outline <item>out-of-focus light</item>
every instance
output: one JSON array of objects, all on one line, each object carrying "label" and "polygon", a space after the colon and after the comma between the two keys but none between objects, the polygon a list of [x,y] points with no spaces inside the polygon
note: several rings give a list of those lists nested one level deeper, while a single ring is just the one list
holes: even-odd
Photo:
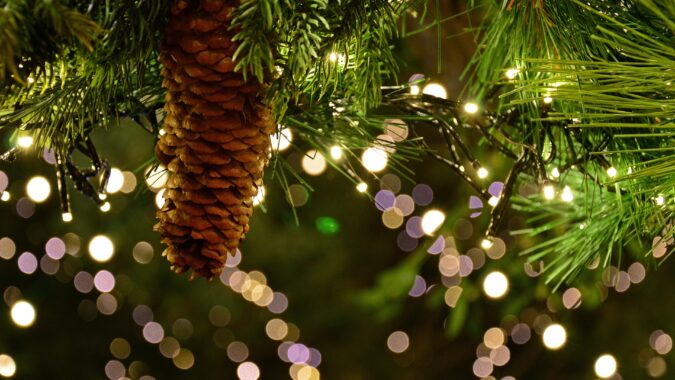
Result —
[{"label": "out-of-focus light", "polygon": [[302,166],[305,172],[310,175],[317,176],[324,172],[327,167],[327,163],[325,157],[319,152],[315,150],[310,150],[303,156],[302,161]]},{"label": "out-of-focus light", "polygon": [[482,167],[480,167],[477,171],[477,173],[478,177],[482,179],[486,178],[489,174],[488,170],[486,168]]},{"label": "out-of-focus light", "polygon": [[542,338],[545,347],[551,350],[555,350],[559,349],[565,345],[567,338],[567,334],[565,329],[562,325],[558,324],[552,324],[545,328]]},{"label": "out-of-focus light", "polygon": [[421,91],[419,86],[415,85],[411,85],[410,88],[410,94],[413,95],[419,95]]},{"label": "out-of-focus light", "polygon": [[554,198],[555,196],[555,190],[553,186],[551,185],[545,185],[543,189],[543,194],[545,199],[550,200]]},{"label": "out-of-focus light", "polygon": [[574,196],[569,186],[565,186],[562,191],[561,194],[561,199],[565,202],[571,202],[574,200]]},{"label": "out-of-focus light", "polygon": [[146,341],[150,343],[155,344],[159,343],[163,340],[164,336],[164,329],[159,323],[151,321],[144,325],[143,330],[143,335]]},{"label": "out-of-focus light", "polygon": [[487,238],[486,238],[481,241],[481,247],[485,249],[489,249],[493,246],[493,242],[491,239]]},{"label": "out-of-focus light", "polygon": [[422,93],[425,94],[444,99],[447,99],[447,92],[444,86],[440,84],[436,83],[429,83],[423,87]]},{"label": "out-of-focus light", "polygon": [[40,203],[45,201],[49,196],[51,191],[51,187],[47,179],[41,176],[36,176],[29,180],[26,186],[26,192],[29,198],[36,203]]},{"label": "out-of-focus light", "polygon": [[342,158],[343,154],[342,148],[339,146],[335,145],[330,148],[330,153],[331,157],[335,160],[339,160]]},{"label": "out-of-focus light", "polygon": [[505,75],[507,78],[507,79],[511,80],[515,79],[518,74],[519,74],[520,70],[515,68],[511,68],[506,71]]},{"label": "out-of-focus light", "polygon": [[379,172],[386,168],[388,162],[388,158],[387,153],[382,149],[373,147],[365,150],[362,155],[361,160],[363,165],[368,171],[373,172]]},{"label": "out-of-focus light", "polygon": [[100,206],[100,210],[104,212],[106,212],[110,211],[111,208],[111,204],[109,202],[105,202]]},{"label": "out-of-focus light", "polygon": [[335,52],[331,52],[329,55],[329,61],[332,62],[337,62],[338,58],[338,54]]},{"label": "out-of-focus light", "polygon": [[477,104],[472,102],[469,102],[464,105],[464,109],[466,113],[471,114],[475,114],[477,111],[478,113],[479,108]]},{"label": "out-of-focus light", "polygon": [[433,209],[428,211],[422,216],[421,227],[425,234],[431,235],[440,228],[445,220],[445,214],[438,210]]},{"label": "out-of-focus light", "polygon": [[499,202],[499,198],[494,196],[493,196],[488,200],[488,204],[493,207],[495,207]]},{"label": "out-of-focus light", "polygon": [[396,331],[391,333],[387,339],[387,346],[389,350],[395,353],[401,353],[407,350],[409,346],[409,337],[405,332],[401,331]]},{"label": "out-of-focus light", "polygon": [[612,377],[616,373],[617,367],[617,361],[612,355],[608,354],[604,354],[599,357],[596,361],[594,365],[594,370],[596,375],[602,379],[606,379]]},{"label": "out-of-focus light", "polygon": [[164,206],[165,202],[166,201],[164,197],[165,189],[162,189],[156,193],[155,198],[155,203],[158,209],[160,209]]},{"label": "out-of-focus light", "polygon": [[256,195],[253,199],[253,206],[256,206],[260,204],[264,201],[266,193],[265,187],[263,186],[259,186]]},{"label": "out-of-focus light", "polygon": [[122,172],[117,168],[111,168],[110,174],[106,188],[106,193],[112,194],[118,192],[123,187],[124,183],[124,176]]},{"label": "out-of-focus light", "polygon": [[287,128],[282,128],[279,132],[271,135],[271,141],[272,149],[279,151],[283,151],[289,148],[293,140],[293,135],[291,129]]},{"label": "out-of-focus light", "polygon": [[257,380],[260,376],[260,370],[258,366],[254,363],[249,361],[250,362],[244,362],[240,364],[237,368],[237,375],[240,380]]},{"label": "out-of-focus light", "polygon": [[6,377],[8,378],[14,376],[16,369],[16,364],[12,357],[8,355],[4,354],[0,354],[0,376]]},{"label": "out-of-focus light", "polygon": [[32,136],[24,135],[17,138],[17,145],[21,148],[26,149],[32,146],[34,141]]},{"label": "out-of-focus light", "polygon": [[122,174],[123,179],[123,183],[120,189],[121,193],[132,193],[135,188],[137,184],[137,180],[136,177],[133,172],[127,171],[123,171]]},{"label": "out-of-focus light", "polygon": [[615,177],[617,174],[617,169],[613,168],[615,167],[611,167],[606,170],[606,171],[609,177]]},{"label": "out-of-focus light", "polygon": [[73,220],[73,216],[72,213],[68,212],[64,212],[66,213],[62,213],[62,220],[65,222],[71,222]]},{"label": "out-of-focus light", "polygon": [[509,283],[507,277],[502,273],[498,271],[493,271],[486,276],[483,282],[483,290],[486,295],[491,298],[497,299],[503,297],[507,292],[509,287]]},{"label": "out-of-focus light", "polygon": [[161,165],[159,165],[153,170],[151,165],[146,171],[145,180],[147,184],[152,191],[158,191],[164,188],[168,180],[169,174],[168,170]]},{"label": "out-of-focus light", "polygon": [[551,176],[554,178],[558,178],[560,175],[559,169],[557,168],[553,168],[551,172]]},{"label": "out-of-focus light", "polygon": [[543,101],[545,104],[549,104],[553,102],[553,98],[549,96],[545,96],[543,99]]},{"label": "out-of-focus light", "polygon": [[90,242],[88,248],[90,256],[97,262],[105,262],[111,259],[114,253],[114,246],[111,240],[107,237],[103,235],[98,235],[93,238]]},{"label": "out-of-focus light", "polygon": [[357,191],[361,193],[365,193],[367,191],[368,187],[368,185],[364,182],[359,182],[356,187]]},{"label": "out-of-focus light", "polygon": [[3,191],[1,196],[0,194],[0,200],[7,202],[11,197],[10,193],[6,191]]},{"label": "out-of-focus light", "polygon": [[17,326],[25,328],[31,326],[34,322],[36,317],[36,313],[34,308],[32,304],[24,300],[20,300],[13,305],[10,312],[12,320]]},{"label": "out-of-focus light", "polygon": [[665,204],[665,199],[663,195],[660,195],[653,199],[655,200],[656,205],[661,206]]}]

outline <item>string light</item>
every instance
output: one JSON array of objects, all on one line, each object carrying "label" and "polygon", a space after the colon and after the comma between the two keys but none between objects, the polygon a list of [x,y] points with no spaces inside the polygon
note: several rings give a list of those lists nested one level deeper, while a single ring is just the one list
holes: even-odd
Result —
[{"label": "string light", "polygon": [[445,88],[445,87],[440,84],[436,83],[429,83],[423,88],[422,93],[444,99],[447,99],[447,92]]},{"label": "string light", "polygon": [[24,300],[20,300],[13,305],[10,312],[12,320],[16,325],[23,328],[31,326],[34,322],[36,317],[36,313],[34,308],[32,304]]},{"label": "string light", "polygon": [[88,246],[89,254],[95,261],[100,262],[105,262],[109,261],[112,257],[114,253],[114,246],[111,240],[107,237],[103,235],[100,235],[93,237]]},{"label": "string light", "polygon": [[47,179],[41,176],[36,176],[29,180],[26,186],[26,192],[29,198],[36,203],[40,203],[45,201],[49,196],[51,191],[51,187]]},{"label": "string light", "polygon": [[330,148],[330,153],[331,157],[335,160],[339,160],[341,159],[343,155],[342,148],[339,146],[335,145]]},{"label": "string light", "polygon": [[72,213],[68,212],[64,212],[66,213],[62,213],[62,220],[65,222],[71,222],[73,220],[73,216]]},{"label": "string light", "polygon": [[609,177],[612,178],[616,176],[617,174],[617,170],[613,167],[611,167],[606,170],[606,171]]},{"label": "string light", "polygon": [[498,203],[500,198],[493,196],[488,200],[488,204],[493,207],[495,207]]},{"label": "string light", "polygon": [[562,348],[566,342],[567,336],[565,328],[559,324],[552,324],[547,327],[544,331],[542,338],[545,347],[551,350],[556,350]]},{"label": "string light", "polygon": [[595,374],[602,379],[606,379],[612,377],[616,373],[617,367],[617,361],[612,355],[608,354],[604,354],[599,357],[596,361],[594,367]]},{"label": "string light", "polygon": [[481,241],[481,247],[485,249],[489,249],[493,246],[493,242],[491,239],[487,238],[486,238]]},{"label": "string light", "polygon": [[477,174],[479,178],[483,179],[487,177],[488,177],[489,173],[487,169],[483,167],[481,167],[477,170]]},{"label": "string light", "polygon": [[438,210],[433,209],[426,212],[422,217],[421,223],[421,227],[424,233],[428,235],[432,235],[436,231],[439,229],[445,220],[445,214]]},{"label": "string light", "polygon": [[511,68],[506,71],[505,76],[510,80],[511,80],[515,79],[518,74],[519,74],[520,70],[515,68]]},{"label": "string light", "polygon": [[317,176],[321,174],[325,171],[327,167],[327,163],[325,157],[319,152],[315,150],[310,150],[303,156],[302,161],[302,166],[305,172],[310,175]]},{"label": "string light", "polygon": [[293,136],[292,132],[290,128],[280,128],[279,132],[271,135],[271,141],[272,149],[279,151],[283,151],[289,148],[293,140]]},{"label": "string light", "polygon": [[388,162],[388,158],[387,154],[383,149],[372,147],[365,150],[362,155],[361,160],[362,164],[368,171],[373,172],[379,172],[385,169]]},{"label": "string light", "polygon": [[19,136],[17,140],[17,145],[21,148],[26,149],[32,146],[34,141],[32,136],[24,135],[23,136]]},{"label": "string light", "polygon": [[0,354],[0,376],[7,377],[13,377],[16,372],[16,364],[14,360],[11,356],[4,354]]},{"label": "string light", "polygon": [[164,206],[165,202],[164,193],[165,193],[165,189],[162,189],[156,193],[155,198],[155,205],[156,205],[158,209],[160,209]]},{"label": "string light", "polygon": [[262,203],[263,202],[265,197],[266,191],[264,186],[259,186],[258,189],[256,196],[253,199],[253,206],[256,206]]},{"label": "string light", "polygon": [[574,196],[569,186],[565,186],[562,191],[561,194],[561,199],[565,202],[572,202],[574,198]]},{"label": "string light", "polygon": [[104,212],[106,212],[110,211],[111,208],[111,204],[109,202],[105,202],[100,206],[100,210]]},{"label": "string light", "polygon": [[368,187],[368,186],[365,182],[361,182],[356,185],[356,187],[357,191],[361,193],[365,193],[367,191]]},{"label": "string light", "polygon": [[338,54],[334,52],[331,52],[329,55],[329,61],[332,62],[337,62],[338,58]]},{"label": "string light", "polygon": [[557,168],[553,168],[551,172],[551,176],[554,178],[558,178],[560,175],[559,169]]},{"label": "string light", "polygon": [[465,104],[464,109],[466,113],[470,114],[474,114],[479,111],[478,110],[479,108],[477,104],[472,102],[469,102]]},{"label": "string light", "polygon": [[3,191],[1,196],[0,194],[0,200],[4,201],[5,202],[10,200],[11,196],[9,192]]},{"label": "string light", "polygon": [[410,94],[413,95],[419,95],[421,91],[419,86],[415,85],[411,85],[410,88]]},{"label": "string light", "polygon": [[507,277],[501,272],[497,271],[493,271],[486,276],[483,282],[483,290],[486,295],[490,298],[497,299],[503,297],[507,292],[509,287],[509,283]]},{"label": "string light", "polygon": [[543,189],[543,194],[545,199],[550,200],[552,200],[555,196],[555,190],[553,186],[551,185],[545,185]]},{"label": "string light", "polygon": [[547,95],[543,98],[543,101],[545,104],[549,104],[553,102],[553,98],[548,95]]},{"label": "string light", "polygon": [[116,193],[121,190],[124,184],[124,177],[123,172],[116,168],[111,168],[110,174],[106,188],[106,192],[110,194]]},{"label": "string light", "polygon": [[663,195],[659,195],[654,199],[657,206],[663,206],[665,203],[665,199]]}]

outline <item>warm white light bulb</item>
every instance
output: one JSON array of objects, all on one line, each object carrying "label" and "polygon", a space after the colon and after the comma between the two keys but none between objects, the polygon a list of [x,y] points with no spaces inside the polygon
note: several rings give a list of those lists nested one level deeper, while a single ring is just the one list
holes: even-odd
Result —
[{"label": "warm white light bulb", "polygon": [[424,233],[428,235],[432,235],[436,231],[439,229],[445,220],[445,214],[438,210],[433,209],[428,211],[422,216],[421,227]]},{"label": "warm white light bulb", "polygon": [[335,145],[330,148],[330,153],[331,157],[335,160],[339,160],[342,158],[343,154],[342,148],[339,146]]},{"label": "warm white light bulb", "polygon": [[47,179],[40,176],[36,176],[29,180],[26,186],[26,192],[29,198],[36,203],[40,203],[45,201],[49,196],[51,191],[51,187]]},{"label": "warm white light bulb", "polygon": [[367,191],[368,187],[368,186],[365,182],[361,182],[357,184],[356,188],[358,192],[364,193]]},{"label": "warm white light bulb", "polygon": [[481,241],[481,247],[485,249],[489,249],[493,246],[493,242],[491,239],[487,238],[486,238]]},{"label": "warm white light bulb", "polygon": [[34,322],[36,317],[36,313],[33,305],[26,301],[22,300],[17,302],[12,305],[10,314],[13,321],[17,326],[22,327],[27,327],[31,326]]},{"label": "warm white light bulb", "polygon": [[609,177],[615,177],[617,174],[617,170],[613,167],[611,167],[606,170],[606,171]]},{"label": "warm white light bulb", "polygon": [[561,199],[565,202],[571,202],[574,200],[574,196],[569,186],[565,186],[562,191],[561,194]]},{"label": "warm white light bulb", "polygon": [[413,95],[419,95],[421,91],[419,86],[415,85],[411,85],[410,88],[410,94]]},{"label": "warm white light bulb", "polygon": [[545,185],[543,189],[543,194],[545,199],[550,200],[554,198],[555,196],[555,190],[553,186],[551,185]]},{"label": "warm white light bulb", "polygon": [[608,354],[604,354],[597,359],[594,366],[594,370],[596,375],[602,379],[606,379],[612,377],[616,373],[617,367],[617,361],[612,355]]},{"label": "warm white light bulb", "polygon": [[18,137],[17,141],[17,145],[21,148],[26,149],[32,146],[34,141],[32,136],[29,136],[26,135]]},{"label": "warm white light bulb", "polygon": [[510,68],[512,69],[507,70],[505,74],[506,77],[510,80],[511,80],[515,79],[518,74],[519,74],[520,70],[515,68]]},{"label": "warm white light bulb", "polygon": [[13,377],[16,372],[16,364],[14,360],[11,356],[4,354],[0,354],[0,376],[7,377],[5,378]]},{"label": "warm white light bulb", "polygon": [[100,210],[104,212],[106,212],[110,211],[111,208],[111,204],[109,202],[105,202],[100,206]]},{"label": "warm white light bulb", "polygon": [[479,108],[477,104],[472,102],[469,102],[465,104],[464,108],[465,112],[470,114],[474,114],[477,112]]},{"label": "warm white light bulb", "polygon": [[122,172],[117,168],[111,168],[110,174],[106,188],[106,192],[110,194],[116,193],[123,187],[124,183],[124,176]]},{"label": "warm white light bulb", "polygon": [[480,167],[477,171],[477,173],[478,177],[482,179],[486,178],[489,174],[488,170],[483,167]]},{"label": "warm white light bulb", "polygon": [[332,62],[337,62],[338,58],[338,54],[334,52],[331,52],[329,55],[329,61]]},{"label": "warm white light bulb", "polygon": [[488,203],[490,206],[495,207],[499,202],[499,197],[498,197],[493,196],[489,198]]},{"label": "warm white light bulb", "polygon": [[440,84],[436,83],[429,83],[423,87],[422,93],[425,94],[444,99],[447,99],[447,92],[445,88],[445,87]]},{"label": "warm white light bulb", "polygon": [[372,147],[365,150],[362,155],[361,160],[363,165],[368,171],[373,172],[379,172],[385,169],[387,165],[388,161],[388,156],[386,151],[378,147]]},{"label": "warm white light bulb", "polygon": [[554,178],[558,178],[560,175],[559,169],[557,168],[553,168],[551,172],[551,176]]},{"label": "warm white light bulb", "polygon": [[73,220],[73,216],[72,213],[68,212],[64,212],[66,213],[62,213],[62,218],[64,222],[69,222]]},{"label": "warm white light bulb", "polygon": [[509,283],[507,277],[501,272],[497,271],[493,271],[486,276],[483,282],[483,290],[486,295],[490,298],[494,298],[495,299],[503,297],[507,292],[509,287]]},{"label": "warm white light bulb", "polygon": [[307,174],[315,176],[322,174],[327,168],[327,163],[325,157],[319,152],[315,150],[311,150],[306,152],[302,159],[301,163],[302,167]]},{"label": "warm white light bulb", "polygon": [[0,200],[7,202],[11,197],[10,193],[4,190],[0,196]]},{"label": "warm white light bulb", "polygon": [[112,241],[107,237],[103,235],[98,235],[93,238],[90,242],[88,246],[89,254],[95,261],[100,262],[104,262],[109,261],[112,257],[114,253],[114,247]]},{"label": "warm white light bulb", "polygon": [[655,200],[656,205],[661,206],[665,204],[665,199],[663,195],[660,195],[653,199]]},{"label": "warm white light bulb", "polygon": [[290,147],[293,140],[293,135],[291,129],[287,128],[282,128],[279,132],[271,135],[271,145],[273,150],[282,151],[286,150]]},{"label": "warm white light bulb", "polygon": [[258,189],[256,196],[253,199],[253,206],[256,206],[262,203],[265,197],[266,191],[264,186],[260,186]]},{"label": "warm white light bulb", "polygon": [[553,98],[549,96],[545,96],[543,99],[543,101],[545,104],[549,104],[553,102]]},{"label": "warm white light bulb", "polygon": [[566,343],[567,335],[565,328],[559,324],[552,324],[545,328],[542,338],[545,347],[551,350],[556,350],[562,347]]}]

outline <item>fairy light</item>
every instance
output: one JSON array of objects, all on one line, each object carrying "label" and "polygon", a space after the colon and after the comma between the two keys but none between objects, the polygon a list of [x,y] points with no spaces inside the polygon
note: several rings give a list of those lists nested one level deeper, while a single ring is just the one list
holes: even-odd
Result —
[{"label": "fairy light", "polygon": [[425,94],[444,99],[447,99],[447,91],[444,86],[438,83],[429,83],[423,87],[422,93]]},{"label": "fairy light", "polygon": [[416,85],[411,85],[410,88],[410,94],[413,95],[419,95],[421,91],[420,87]]},{"label": "fairy light", "polygon": [[547,95],[543,98],[543,102],[546,104],[549,104],[553,102],[553,98],[549,95]]},{"label": "fairy light", "polygon": [[165,203],[164,192],[165,194],[165,189],[162,189],[156,193],[155,196],[155,204],[158,209],[162,209]]},{"label": "fairy light", "polygon": [[660,195],[655,198],[654,197],[655,204],[659,206],[663,206],[665,203],[665,199],[663,195]]},{"label": "fairy light", "polygon": [[493,271],[486,276],[483,282],[483,290],[486,295],[490,298],[497,299],[502,297],[508,292],[509,284],[507,277],[501,272],[497,271]]},{"label": "fairy light", "polygon": [[24,136],[19,136],[17,140],[17,145],[21,148],[25,149],[30,148],[33,144],[34,141],[32,136],[26,135],[22,135]]},{"label": "fairy light", "polygon": [[110,194],[116,193],[121,190],[124,184],[124,176],[122,172],[117,168],[111,168],[110,174],[106,188],[106,192]]},{"label": "fairy light", "polygon": [[388,161],[388,155],[383,149],[372,147],[365,150],[362,155],[361,160],[364,167],[369,171],[374,173],[379,172],[385,169],[387,165]]},{"label": "fairy light", "polygon": [[111,240],[107,237],[103,235],[96,235],[90,242],[88,246],[89,254],[95,261],[100,262],[105,262],[109,261],[112,257],[114,253],[114,246]]},{"label": "fairy light", "polygon": [[516,78],[516,77],[520,72],[520,70],[515,68],[511,68],[506,71],[505,75],[507,79],[512,80]]},{"label": "fairy light", "polygon": [[612,178],[616,176],[617,174],[617,170],[613,167],[611,167],[606,170],[606,171],[609,177]]},{"label": "fairy light", "polygon": [[493,196],[488,200],[488,204],[493,207],[495,207],[499,202],[499,198],[494,196]]},{"label": "fairy light", "polygon": [[569,186],[565,186],[562,191],[561,194],[561,199],[565,202],[571,202],[574,200],[574,196]]},{"label": "fairy light", "polygon": [[16,372],[16,364],[14,360],[11,356],[4,354],[0,354],[0,376],[7,377],[13,377]]},{"label": "fairy light", "polygon": [[51,191],[51,187],[47,179],[41,176],[36,176],[29,180],[26,186],[26,192],[29,198],[36,203],[40,203],[45,201],[49,196]]},{"label": "fairy light", "polygon": [[562,325],[558,324],[552,324],[547,327],[544,331],[542,338],[545,347],[551,350],[555,350],[559,349],[565,345],[567,338],[567,333],[565,329]]},{"label": "fairy light", "polygon": [[493,246],[493,242],[491,239],[487,238],[486,238],[481,241],[481,247],[485,249],[489,249]]},{"label": "fairy light", "polygon": [[543,189],[543,194],[545,199],[550,200],[552,200],[555,196],[555,190],[553,186],[551,185],[545,185]]},{"label": "fairy light", "polygon": [[327,167],[327,163],[325,157],[319,152],[315,150],[310,150],[303,156],[302,161],[302,166],[305,172],[310,175],[317,176],[321,174],[325,171]]},{"label": "fairy light", "polygon": [[428,235],[432,235],[436,231],[439,229],[445,220],[445,214],[438,210],[433,209],[426,212],[422,217],[421,223],[421,227],[424,233]]},{"label": "fairy light", "polygon": [[356,190],[361,193],[365,193],[367,191],[368,187],[368,186],[365,182],[361,182],[356,185]]},{"label": "fairy light", "polygon": [[337,62],[338,58],[338,54],[335,52],[331,52],[329,55],[329,61],[332,62]]},{"label": "fairy light", "polygon": [[258,189],[256,196],[253,199],[253,206],[256,206],[262,203],[263,202],[265,197],[266,191],[264,186],[259,186]]},{"label": "fairy light", "polygon": [[1,196],[0,194],[0,200],[4,201],[5,202],[10,200],[11,196],[9,192],[3,191]]},{"label": "fairy light", "polygon": [[271,144],[273,149],[277,151],[284,151],[290,147],[293,140],[293,136],[292,132],[290,128],[282,128],[279,132],[271,135]]},{"label": "fairy light", "polygon": [[330,148],[330,156],[335,160],[339,160],[342,158],[343,154],[342,148],[339,146],[335,145]]},{"label": "fairy light", "polygon": [[32,304],[24,300],[20,300],[12,305],[10,313],[13,322],[18,326],[23,328],[30,327],[34,322],[36,318],[36,314],[35,309]]},{"label": "fairy light", "polygon": [[109,202],[104,202],[100,207],[100,209],[102,212],[106,212],[110,211],[111,207],[111,204]]},{"label": "fairy light", "polygon": [[64,212],[66,213],[62,213],[62,220],[65,222],[71,222],[73,220],[73,216],[72,213],[68,212]]},{"label": "fairy light", "polygon": [[483,167],[481,167],[477,170],[477,174],[479,178],[483,179],[488,177],[489,173],[487,169]]},{"label": "fairy light", "polygon": [[604,354],[599,357],[595,362],[594,367],[595,374],[600,378],[605,379],[612,377],[616,373],[617,367],[617,361],[612,355],[608,354]]},{"label": "fairy light", "polygon": [[557,168],[553,168],[551,171],[551,176],[554,178],[559,178],[560,174],[559,169]]},{"label": "fairy light", "polygon": [[475,114],[477,111],[478,113],[479,108],[477,104],[472,102],[467,102],[464,107],[464,111],[469,114]]}]

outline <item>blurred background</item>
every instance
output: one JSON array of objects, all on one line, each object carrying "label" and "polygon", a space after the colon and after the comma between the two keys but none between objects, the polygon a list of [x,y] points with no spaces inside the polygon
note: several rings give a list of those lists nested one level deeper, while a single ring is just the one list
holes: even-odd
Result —
[{"label": "blurred background", "polygon": [[[231,258],[222,276],[209,282],[172,273],[162,255],[163,248],[152,228],[164,174],[151,172],[154,138],[128,119],[91,135],[100,153],[114,167],[105,212],[71,188],[73,221],[62,222],[52,154],[27,147],[13,163],[0,162],[0,289],[4,297],[0,313],[0,376],[18,379],[305,379],[594,379],[599,377],[618,379],[675,378],[671,335],[675,330],[674,268],[669,261],[658,269],[633,262],[632,255],[642,255],[649,247],[635,247],[627,252],[621,268],[591,268],[573,284],[554,291],[537,276],[541,269],[518,255],[535,242],[509,233],[523,226],[525,216],[510,212],[503,230],[491,247],[481,245],[491,206],[471,198],[472,190],[442,164],[426,158],[408,163],[410,178],[363,163],[364,184],[356,187],[325,162],[344,158],[337,149],[329,157],[304,155],[308,148],[294,141],[291,148],[281,136],[280,151],[312,187],[292,182],[287,197],[271,171],[241,252]],[[444,87],[450,99],[459,98],[463,83],[458,79],[476,47],[470,29],[481,20],[475,13],[443,24],[443,36],[451,36],[438,52],[435,29],[399,41],[396,50],[401,62],[400,82],[417,73]],[[488,164],[483,185],[498,192],[509,164],[492,151],[475,151]],[[443,13],[458,14],[464,10],[459,2],[445,2]],[[518,189],[523,195],[534,190],[526,182]],[[442,55],[442,72],[437,71],[437,55]],[[429,144],[441,150],[430,131]],[[11,142],[3,139],[3,152]]]}]

